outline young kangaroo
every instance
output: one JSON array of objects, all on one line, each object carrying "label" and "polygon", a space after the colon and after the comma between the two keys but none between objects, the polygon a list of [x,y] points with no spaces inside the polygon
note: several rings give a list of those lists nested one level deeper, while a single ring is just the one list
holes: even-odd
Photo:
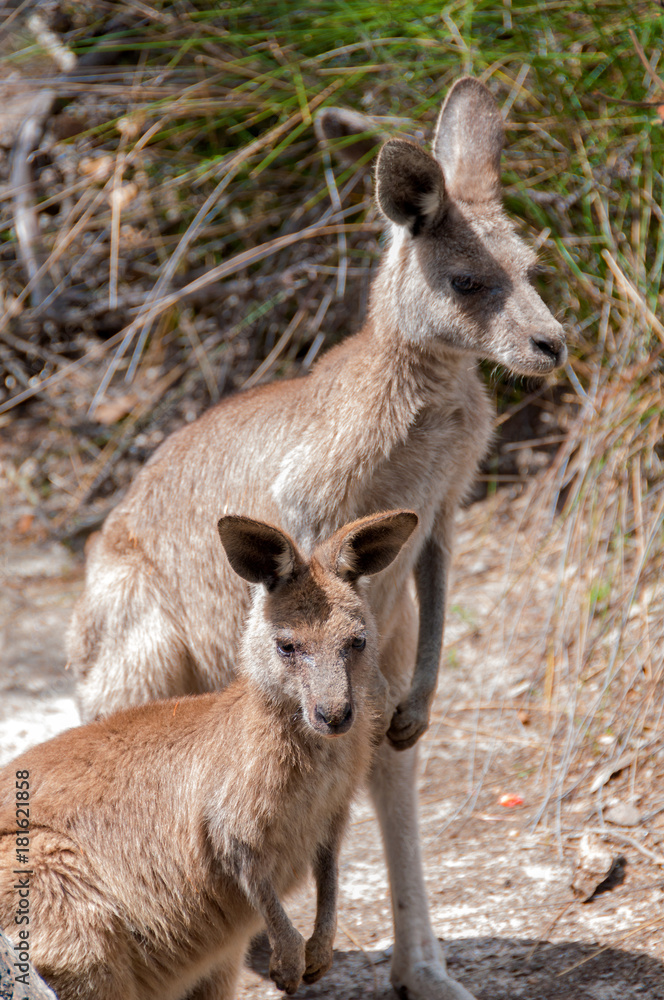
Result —
[{"label": "young kangaroo", "polygon": [[[544,375],[563,363],[566,353],[563,331],[529,282],[535,255],[515,233],[501,206],[500,159],[504,136],[501,114],[485,85],[465,77],[454,84],[441,111],[431,154],[411,141],[396,138],[384,143],[376,165],[378,204],[388,221],[390,242],[372,287],[368,318],[361,331],[328,352],[306,377],[259,387],[229,398],[171,437],[158,449],[90,546],[84,594],[76,608],[69,633],[69,657],[80,678],[78,693],[82,715],[89,719],[149,699],[223,687],[232,680],[240,626],[250,591],[215,554],[215,513],[219,504],[280,525],[307,551],[347,521],[379,510],[407,507],[416,510],[420,521],[413,540],[384,574],[371,582],[369,599],[380,631],[380,668],[389,685],[392,721],[373,768],[371,784],[387,854],[395,929],[391,982],[413,1000],[466,1000],[471,994],[448,977],[439,945],[428,918],[417,823],[415,742],[426,728],[438,673],[455,509],[468,490],[491,434],[492,414],[474,359],[487,358],[519,374]],[[330,132],[339,134],[338,111],[330,116]],[[228,597],[221,614],[216,606],[219,591]],[[417,602],[411,597],[410,580],[414,577]]]},{"label": "young kangaroo", "polygon": [[[301,980],[314,983],[330,966],[336,922],[337,854],[353,791],[367,774],[375,744],[383,734],[386,686],[379,672],[376,627],[359,578],[379,572],[392,562],[418,522],[414,512],[398,511],[361,518],[336,532],[306,561],[291,538],[275,527],[242,516],[223,516],[218,525],[229,563],[244,580],[257,585],[242,640],[237,680],[223,692],[142,705],[66,733],[21,755],[0,774],[0,925],[21,945],[16,922],[16,787],[30,786],[30,959],[63,1000],[230,1000],[249,939],[265,922],[272,947],[270,974],[278,988],[293,994]],[[278,901],[313,868],[319,894],[315,927],[306,945]]]}]

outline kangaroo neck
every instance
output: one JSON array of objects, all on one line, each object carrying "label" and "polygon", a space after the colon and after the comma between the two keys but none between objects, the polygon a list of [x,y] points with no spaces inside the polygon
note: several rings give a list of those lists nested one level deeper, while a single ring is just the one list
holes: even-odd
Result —
[{"label": "kangaroo neck", "polygon": [[[293,411],[293,443],[280,457],[278,471],[269,488],[280,512],[289,511],[286,523],[303,544],[313,544],[325,526],[332,528],[370,509],[385,509],[386,496],[374,490],[377,478],[384,478],[387,465],[437,412],[444,415],[459,406],[469,379],[478,382],[470,356],[410,343],[396,331],[369,319],[360,332],[332,349],[309,375],[306,397],[301,397],[298,409]],[[322,455],[325,459],[325,476],[318,475]]]},{"label": "kangaroo neck", "polygon": [[336,419],[338,443],[350,449],[356,448],[366,459],[372,452],[386,458],[394,447],[405,442],[410,432],[430,412],[445,411],[463,397],[468,380],[477,381],[475,362],[468,353],[454,350],[440,341],[414,342],[406,338],[396,326],[378,322],[371,316],[361,331],[334,349],[322,360],[312,376],[316,380],[315,391],[318,407],[324,407]]},{"label": "kangaroo neck", "polygon": [[[251,756],[250,748],[255,747],[257,759],[262,758],[264,764],[269,758],[275,766],[279,764],[299,771],[311,769],[311,759],[315,754],[316,741],[302,717],[302,712],[297,702],[256,679],[254,670],[247,666],[247,662],[256,658],[241,653],[237,666],[238,676],[223,695],[228,699],[224,704],[225,713],[231,712],[238,721],[237,739],[234,751],[246,756]],[[222,729],[227,725],[222,715],[220,722]]]}]

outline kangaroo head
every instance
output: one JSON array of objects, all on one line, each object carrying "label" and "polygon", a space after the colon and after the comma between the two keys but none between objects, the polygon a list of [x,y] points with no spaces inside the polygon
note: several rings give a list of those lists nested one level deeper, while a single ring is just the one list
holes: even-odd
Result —
[{"label": "kangaroo head", "polygon": [[407,139],[389,139],[382,148],[376,164],[377,198],[380,209],[392,224],[391,243],[377,278],[372,305],[375,318],[396,327],[408,340],[429,348],[437,343],[500,363],[517,374],[544,374],[564,363],[566,356],[564,332],[531,284],[536,255],[517,235],[502,208],[500,162],[505,133],[500,112],[488,89],[475,78],[466,77],[455,82],[440,112],[431,154]]},{"label": "kangaroo head", "polygon": [[377,672],[378,651],[375,624],[362,591],[361,578],[378,573],[392,562],[418,523],[417,515],[409,510],[372,515],[350,523],[317,546],[310,559],[306,559],[285,531],[247,517],[228,515],[218,521],[218,530],[231,567],[245,580],[257,585],[243,637],[240,669],[276,703],[287,703],[315,733],[328,737],[340,736],[351,728],[357,707],[361,705],[379,679]]}]

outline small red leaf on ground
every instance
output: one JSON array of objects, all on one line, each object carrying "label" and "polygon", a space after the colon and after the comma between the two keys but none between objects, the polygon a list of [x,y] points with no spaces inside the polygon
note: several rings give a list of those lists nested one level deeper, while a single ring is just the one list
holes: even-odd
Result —
[{"label": "small red leaf on ground", "polygon": [[522,805],[524,800],[521,796],[515,793],[508,793],[501,796],[499,800],[500,805],[506,808],[513,808]]}]

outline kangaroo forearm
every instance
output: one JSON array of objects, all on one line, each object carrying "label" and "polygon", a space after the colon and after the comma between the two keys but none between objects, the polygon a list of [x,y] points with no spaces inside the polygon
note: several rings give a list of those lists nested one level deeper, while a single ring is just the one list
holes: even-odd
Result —
[{"label": "kangaroo forearm", "polygon": [[245,882],[245,890],[251,901],[264,919],[269,940],[273,948],[283,941],[293,936],[299,936],[292,924],[281,903],[271,882],[266,878],[255,880],[248,878]]},{"label": "kangaroo forearm", "polygon": [[411,695],[418,695],[429,702],[435,690],[443,641],[447,579],[449,558],[446,550],[436,539],[430,538],[424,544],[415,567],[415,578],[419,604],[419,632],[415,668],[411,685]]},{"label": "kangaroo forearm", "polygon": [[277,988],[291,994],[295,992],[306,970],[305,941],[292,924],[281,904],[269,878],[249,875],[244,881],[246,889],[251,900],[263,917],[272,950],[269,968],[270,976]]},{"label": "kangaroo forearm", "polygon": [[316,982],[331,967],[333,960],[333,944],[336,931],[338,882],[338,858],[340,841],[347,815],[345,811],[334,818],[326,839],[318,845],[314,860],[313,869],[317,890],[317,905],[315,923],[312,934],[306,944],[305,958],[306,967],[303,979],[308,984]]},{"label": "kangaroo forearm", "polygon": [[436,686],[443,636],[448,558],[448,548],[437,538],[431,537],[425,541],[415,566],[415,579],[419,602],[419,630],[416,661],[409,691],[397,706],[386,734],[388,740],[396,750],[405,750],[413,746],[428,727],[430,711]]},{"label": "kangaroo forearm", "polygon": [[317,905],[315,921],[312,938],[329,940],[333,939],[336,931],[337,915],[338,883],[338,843],[332,846],[319,845],[314,868],[314,873],[317,890]]}]

